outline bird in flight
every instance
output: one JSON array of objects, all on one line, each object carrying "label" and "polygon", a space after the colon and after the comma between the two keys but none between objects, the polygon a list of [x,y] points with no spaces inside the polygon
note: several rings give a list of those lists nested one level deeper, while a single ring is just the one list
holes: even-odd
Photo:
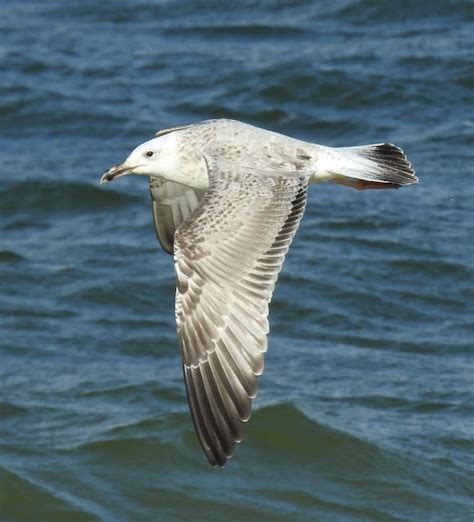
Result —
[{"label": "bird in flight", "polygon": [[359,189],[378,189],[395,188],[417,182],[415,173],[402,150],[389,143],[353,147],[333,148],[303,141],[233,120],[217,119],[160,130],[155,138],[136,147],[124,162],[109,169],[101,178],[101,184],[131,173],[149,176],[154,222],[158,239],[164,250],[173,256],[177,282],[175,314],[188,401],[198,439],[211,465],[223,466],[232,455],[236,443],[242,440],[242,423],[250,419],[252,399],[256,396],[258,376],[262,374],[267,343],[269,303],[286,254],[304,213],[309,184],[328,181]]}]

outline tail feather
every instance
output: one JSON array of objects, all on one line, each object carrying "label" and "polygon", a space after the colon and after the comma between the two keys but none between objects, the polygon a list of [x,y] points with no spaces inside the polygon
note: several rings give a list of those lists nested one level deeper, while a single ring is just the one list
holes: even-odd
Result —
[{"label": "tail feather", "polygon": [[412,184],[418,181],[414,170],[401,149],[391,144],[386,143],[354,147],[338,148],[325,147],[320,149],[318,156],[317,172],[313,181],[328,180],[359,189],[376,188],[398,188],[403,185]]}]

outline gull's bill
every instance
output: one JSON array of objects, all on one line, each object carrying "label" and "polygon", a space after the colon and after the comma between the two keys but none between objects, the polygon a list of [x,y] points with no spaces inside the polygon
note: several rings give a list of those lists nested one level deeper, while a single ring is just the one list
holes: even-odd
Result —
[{"label": "gull's bill", "polygon": [[104,184],[104,183],[112,181],[112,180],[132,173],[134,168],[123,163],[112,167],[103,174],[100,179],[100,184]]}]

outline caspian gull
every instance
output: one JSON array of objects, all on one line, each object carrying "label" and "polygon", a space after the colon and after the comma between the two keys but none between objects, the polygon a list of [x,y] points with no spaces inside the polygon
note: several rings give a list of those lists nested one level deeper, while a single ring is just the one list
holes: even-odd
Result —
[{"label": "caspian gull", "polygon": [[158,238],[164,250],[173,255],[177,280],[176,301],[176,319],[188,400],[198,438],[211,465],[223,466],[234,450],[235,443],[242,439],[242,423],[251,417],[251,401],[257,394],[257,377],[263,372],[263,358],[267,347],[268,309],[274,287],[286,254],[300,222],[306,205],[308,184],[330,181],[360,189],[396,188],[418,181],[401,148],[388,143],[345,148],[333,148],[302,141],[233,120],[210,120],[159,131],[155,138],[138,146],[124,162],[108,170],[101,178],[102,183],[131,173],[149,176],[155,226]]}]

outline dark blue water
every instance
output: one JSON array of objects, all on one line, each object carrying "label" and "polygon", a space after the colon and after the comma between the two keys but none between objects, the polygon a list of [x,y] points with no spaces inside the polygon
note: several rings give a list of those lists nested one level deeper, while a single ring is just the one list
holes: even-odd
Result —
[{"label": "dark blue water", "polygon": [[[43,0],[0,3],[0,517],[1,521],[309,520],[442,520],[465,521],[474,519],[473,198],[474,7],[471,1],[242,1],[238,3],[121,0],[113,2]],[[252,419],[232,461],[223,469],[210,469],[195,438],[186,403],[174,326],[174,276],[171,258],[159,249],[153,228],[146,180],[126,178],[103,188],[97,183],[101,173],[162,127],[216,117],[231,117],[310,141],[337,146],[389,141],[404,147],[422,183],[397,191],[355,191],[341,186],[313,186],[305,217],[287,259],[272,305],[270,346]]]}]

